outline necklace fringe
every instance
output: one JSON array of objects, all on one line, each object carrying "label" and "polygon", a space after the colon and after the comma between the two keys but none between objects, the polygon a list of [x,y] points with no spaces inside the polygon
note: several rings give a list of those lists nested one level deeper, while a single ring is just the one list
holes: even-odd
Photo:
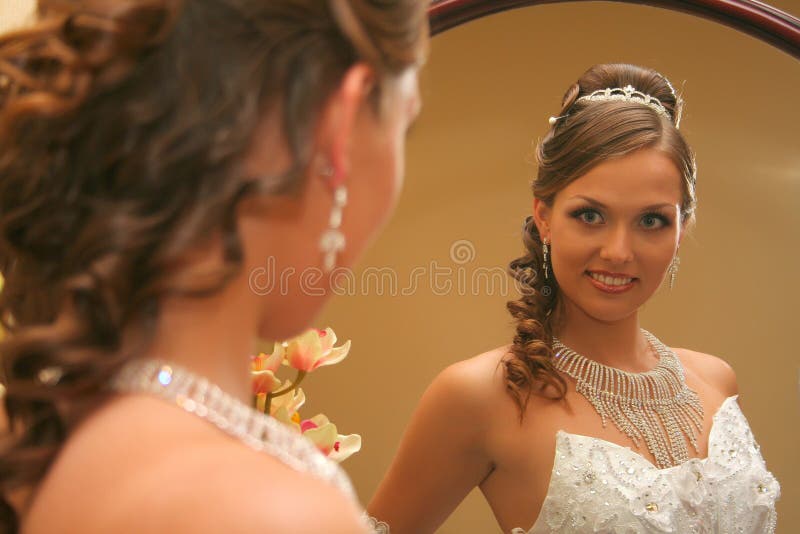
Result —
[{"label": "necklace fringe", "polygon": [[697,393],[688,388],[685,381],[683,369],[677,356],[647,330],[641,330],[660,359],[656,367],[646,373],[631,373],[595,362],[567,347],[555,337],[553,343],[555,368],[576,380],[576,390],[590,402],[599,414],[604,428],[609,418],[618,429],[629,437],[637,448],[643,443],[653,455],[659,468],[665,468],[680,464],[689,459],[687,441],[698,451],[697,437],[702,431],[704,412]]}]

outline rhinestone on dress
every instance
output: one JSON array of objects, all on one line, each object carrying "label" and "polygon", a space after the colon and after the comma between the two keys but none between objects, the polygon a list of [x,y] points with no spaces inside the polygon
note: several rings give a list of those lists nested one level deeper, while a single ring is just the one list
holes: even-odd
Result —
[{"label": "rhinestone on dress", "polygon": [[[637,534],[649,534],[654,532],[701,533],[774,534],[777,517],[774,503],[780,498],[780,485],[767,470],[748,425],[734,397],[728,397],[714,415],[712,429],[708,437],[708,455],[675,468],[659,469],[644,456],[627,447],[594,437],[558,431],[551,478],[538,518],[533,527],[512,529],[511,534],[591,534],[597,532]],[[589,486],[585,477],[590,471],[597,479]],[[733,448],[739,452],[735,459],[727,452]],[[634,474],[626,473],[629,467],[634,467]],[[582,466],[580,470],[571,469],[574,465]]]}]

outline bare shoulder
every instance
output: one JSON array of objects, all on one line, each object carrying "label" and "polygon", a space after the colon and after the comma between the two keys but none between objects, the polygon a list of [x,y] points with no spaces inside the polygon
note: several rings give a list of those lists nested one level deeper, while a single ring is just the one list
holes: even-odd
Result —
[{"label": "bare shoulder", "polygon": [[506,372],[502,361],[508,353],[508,346],[503,346],[452,364],[439,373],[430,385],[424,395],[420,405],[429,408],[442,416],[455,417],[460,420],[469,421],[468,427],[474,439],[482,440],[490,429],[496,425],[498,416],[505,413],[515,413],[511,397],[507,394],[504,377]]},{"label": "bare shoulder", "polygon": [[126,397],[110,403],[95,414],[70,438],[40,487],[25,520],[26,532],[77,531],[60,529],[64,525],[80,525],[81,534],[113,532],[166,534],[176,532],[212,533],[221,532],[254,533],[272,532],[313,533],[317,532],[348,533],[362,532],[357,505],[331,485],[307,474],[298,473],[271,456],[250,448],[200,419],[155,399],[143,397]]},{"label": "bare shoulder", "polygon": [[719,357],[704,353],[683,348],[674,348],[672,349],[679,358],[685,369],[707,384],[727,397],[738,394],[738,388],[736,376],[734,370],[726,361]]},{"label": "bare shoulder", "polygon": [[435,379],[431,385],[431,389],[439,390],[467,405],[476,403],[481,404],[504,392],[503,380],[504,370],[502,363],[503,359],[509,352],[509,346],[503,346],[453,364],[444,369]]},{"label": "bare shoulder", "polygon": [[304,533],[330,532],[339,534],[363,532],[355,504],[334,487],[309,475],[296,472],[269,456],[248,449],[239,442],[211,444],[186,451],[180,455],[173,455],[161,465],[150,468],[149,473],[126,486],[127,499],[119,499],[127,509],[112,519],[125,521],[125,528],[131,528],[130,518],[144,517],[136,532],[193,532],[197,533],[238,532],[244,533],[283,532]]}]

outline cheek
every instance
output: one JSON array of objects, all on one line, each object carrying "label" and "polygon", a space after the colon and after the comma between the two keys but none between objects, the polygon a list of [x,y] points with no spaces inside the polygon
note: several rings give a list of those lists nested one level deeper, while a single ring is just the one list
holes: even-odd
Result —
[{"label": "cheek", "polygon": [[663,272],[667,270],[673,258],[675,249],[672,241],[665,239],[663,245],[656,247],[652,247],[644,257],[643,259],[646,263],[649,269],[658,272]]},{"label": "cheek", "polygon": [[555,244],[551,249],[550,261],[554,269],[564,275],[575,272],[582,273],[586,268],[590,260],[596,252],[594,244],[584,236],[580,236],[567,232],[552,232],[552,239]]}]

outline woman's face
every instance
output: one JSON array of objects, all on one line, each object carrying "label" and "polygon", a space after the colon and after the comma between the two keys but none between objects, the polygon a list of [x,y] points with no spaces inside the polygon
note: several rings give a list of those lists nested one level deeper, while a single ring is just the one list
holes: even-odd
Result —
[{"label": "woman's face", "polygon": [[669,157],[659,150],[649,148],[602,162],[558,192],[550,208],[537,199],[534,205],[536,222],[542,236],[550,240],[552,269],[558,282],[568,315],[577,311],[601,322],[617,322],[636,312],[659,287],[677,250],[683,228],[680,219],[680,207],[682,199],[681,175]]}]

